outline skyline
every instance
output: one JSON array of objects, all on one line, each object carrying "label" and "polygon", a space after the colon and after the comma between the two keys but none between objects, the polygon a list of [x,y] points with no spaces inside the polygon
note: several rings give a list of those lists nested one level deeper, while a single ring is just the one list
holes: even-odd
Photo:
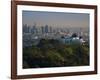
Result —
[{"label": "skyline", "polygon": [[71,13],[57,12],[50,12],[36,11],[23,11],[22,14],[22,20],[23,24],[28,24],[26,25],[33,26],[35,24],[38,26],[43,26],[47,25],[55,27],[69,27],[73,28],[77,27],[84,28],[88,28],[89,26],[89,14],[83,13]]}]

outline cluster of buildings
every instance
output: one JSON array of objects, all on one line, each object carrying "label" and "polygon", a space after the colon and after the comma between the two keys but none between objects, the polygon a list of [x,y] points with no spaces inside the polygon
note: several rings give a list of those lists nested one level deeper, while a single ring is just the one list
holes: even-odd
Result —
[{"label": "cluster of buildings", "polygon": [[24,25],[23,26],[23,33],[27,33],[40,34],[38,33],[43,34],[48,33],[52,33],[53,31],[52,27],[47,25],[39,27],[35,26],[37,25],[35,24],[31,27],[26,24]]},{"label": "cluster of buildings", "polygon": [[40,39],[44,38],[42,39],[55,39],[60,41],[65,44],[84,44],[85,42],[89,42],[89,36],[87,32],[81,32],[83,31],[75,32],[70,32],[70,30],[65,28],[58,28],[46,25],[44,26],[39,26],[39,27],[35,24],[31,27],[26,24],[24,25],[23,26],[23,46],[30,46],[38,44],[40,40]]}]

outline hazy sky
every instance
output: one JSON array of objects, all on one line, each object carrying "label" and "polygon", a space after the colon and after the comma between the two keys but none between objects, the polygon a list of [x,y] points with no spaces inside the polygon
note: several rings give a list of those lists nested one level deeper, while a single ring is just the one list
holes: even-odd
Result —
[{"label": "hazy sky", "polygon": [[35,22],[38,26],[43,26],[47,24],[47,25],[52,26],[61,27],[59,26],[64,27],[79,27],[84,28],[89,27],[89,14],[81,13],[71,13],[57,12],[46,12],[40,11],[42,12],[38,11],[23,11],[22,14],[22,18],[23,24],[27,24],[31,26],[34,25]]}]

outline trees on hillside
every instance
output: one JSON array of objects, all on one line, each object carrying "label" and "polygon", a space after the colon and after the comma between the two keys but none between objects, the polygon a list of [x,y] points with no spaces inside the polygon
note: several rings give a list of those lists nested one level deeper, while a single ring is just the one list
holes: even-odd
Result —
[{"label": "trees on hillside", "polygon": [[23,48],[23,68],[32,68],[47,67],[54,67],[69,66],[78,66],[85,65],[89,65],[89,47],[88,47],[85,45],[79,45],[81,44],[75,45],[77,44],[66,45],[61,43],[57,40],[51,39],[41,39],[37,46],[27,47]]}]

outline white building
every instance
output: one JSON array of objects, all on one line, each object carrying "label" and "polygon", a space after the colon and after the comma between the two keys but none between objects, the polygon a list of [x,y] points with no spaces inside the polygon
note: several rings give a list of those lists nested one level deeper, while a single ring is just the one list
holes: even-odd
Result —
[{"label": "white building", "polygon": [[63,37],[59,40],[65,44],[82,44],[86,42],[82,39],[83,38],[78,37]]}]

